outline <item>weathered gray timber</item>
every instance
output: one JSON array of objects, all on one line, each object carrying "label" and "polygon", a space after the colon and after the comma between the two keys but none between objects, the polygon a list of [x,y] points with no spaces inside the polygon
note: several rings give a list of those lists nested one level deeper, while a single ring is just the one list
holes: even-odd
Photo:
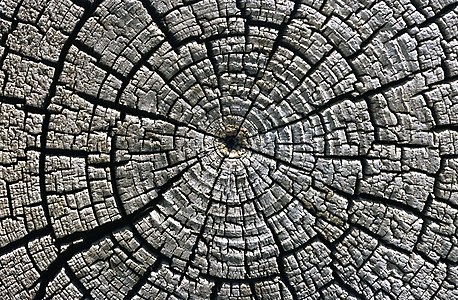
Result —
[{"label": "weathered gray timber", "polygon": [[377,299],[458,299],[458,1],[452,0],[8,0],[0,0],[0,299]]}]

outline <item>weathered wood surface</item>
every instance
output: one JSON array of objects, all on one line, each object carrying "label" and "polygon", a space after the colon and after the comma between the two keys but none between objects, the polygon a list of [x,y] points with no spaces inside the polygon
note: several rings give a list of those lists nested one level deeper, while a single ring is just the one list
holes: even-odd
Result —
[{"label": "weathered wood surface", "polygon": [[161,1],[137,0],[0,0],[0,299],[437,299],[458,299],[458,9],[456,0],[409,1],[287,0],[254,1],[232,0]]}]

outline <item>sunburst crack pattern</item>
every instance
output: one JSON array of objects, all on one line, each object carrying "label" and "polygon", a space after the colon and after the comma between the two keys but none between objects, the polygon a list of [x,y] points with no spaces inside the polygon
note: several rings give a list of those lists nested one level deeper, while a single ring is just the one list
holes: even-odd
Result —
[{"label": "sunburst crack pattern", "polygon": [[280,0],[195,0],[191,1],[109,0],[1,0],[0,7],[0,299],[452,299],[458,299],[458,3],[453,0],[414,1]]}]

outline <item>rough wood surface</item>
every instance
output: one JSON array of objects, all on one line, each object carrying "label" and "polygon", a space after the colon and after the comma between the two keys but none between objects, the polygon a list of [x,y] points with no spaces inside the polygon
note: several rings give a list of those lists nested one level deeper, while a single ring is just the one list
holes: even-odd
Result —
[{"label": "rough wood surface", "polygon": [[103,0],[0,0],[0,299],[458,299],[458,4],[456,0],[295,0]]}]

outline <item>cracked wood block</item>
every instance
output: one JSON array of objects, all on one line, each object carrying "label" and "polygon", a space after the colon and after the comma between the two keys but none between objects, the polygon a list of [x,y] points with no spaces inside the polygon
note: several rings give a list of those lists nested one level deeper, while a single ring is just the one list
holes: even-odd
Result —
[{"label": "cracked wood block", "polygon": [[416,1],[282,0],[260,1],[232,0],[162,1],[140,0],[1,0],[0,9],[0,299],[458,299],[458,3],[452,0]]}]

